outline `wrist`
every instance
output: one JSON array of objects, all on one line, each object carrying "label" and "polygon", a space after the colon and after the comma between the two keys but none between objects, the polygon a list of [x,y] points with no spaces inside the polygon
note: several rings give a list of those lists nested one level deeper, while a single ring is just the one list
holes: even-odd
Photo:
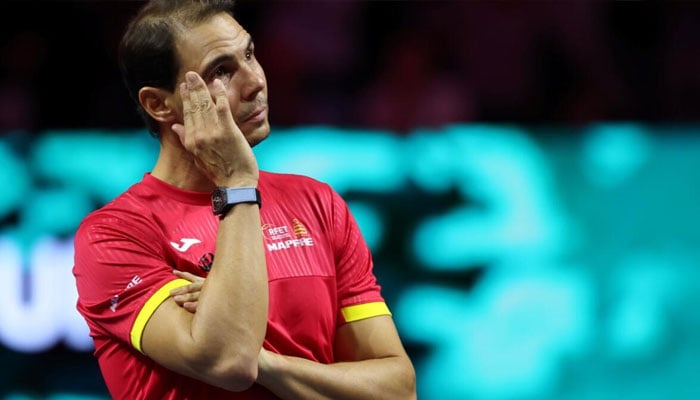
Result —
[{"label": "wrist", "polygon": [[217,186],[222,187],[228,187],[232,188],[243,187],[258,187],[258,179],[254,178],[228,178],[217,183]]},{"label": "wrist", "polygon": [[212,193],[212,212],[221,219],[235,206],[242,203],[255,203],[260,208],[262,204],[259,190],[253,186],[248,186],[246,187],[216,187]]}]

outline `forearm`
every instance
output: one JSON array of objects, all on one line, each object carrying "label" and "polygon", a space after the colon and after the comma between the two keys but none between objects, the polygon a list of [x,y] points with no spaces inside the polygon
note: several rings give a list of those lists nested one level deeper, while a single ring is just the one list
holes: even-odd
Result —
[{"label": "forearm", "polygon": [[258,383],[266,387],[282,399],[293,399],[306,398],[339,400],[344,399],[354,400],[367,399],[412,399],[416,398],[415,387],[415,377],[412,365],[407,357],[396,356],[359,361],[324,364],[300,358],[268,353],[259,362]]},{"label": "forearm", "polygon": [[[257,378],[259,354],[265,334],[268,306],[267,273],[258,205],[245,203],[235,205],[218,224],[216,247],[212,268],[198,296],[197,311],[194,315],[179,306],[175,297],[160,304],[150,317],[143,332],[143,352],[160,364],[179,373],[231,390],[245,390]],[[197,72],[187,70],[185,80],[179,84],[182,106],[181,120],[161,126],[162,148],[166,155],[159,159],[152,174],[166,181],[179,182],[181,187],[197,190],[215,187],[257,187],[259,176],[257,162],[245,135],[237,126],[231,112],[227,89],[221,80],[216,79],[208,85]]]},{"label": "forearm", "polygon": [[202,290],[197,311],[192,320],[191,336],[194,342],[205,346],[211,350],[211,357],[222,359],[233,359],[242,358],[255,363],[263,341],[266,327],[268,304],[268,287],[267,272],[260,228],[259,210],[256,204],[240,204],[235,206],[220,223],[215,258],[212,268]]}]

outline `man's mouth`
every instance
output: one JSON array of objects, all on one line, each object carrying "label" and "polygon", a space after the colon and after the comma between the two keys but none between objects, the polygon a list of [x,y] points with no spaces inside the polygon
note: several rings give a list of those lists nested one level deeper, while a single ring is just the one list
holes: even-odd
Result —
[{"label": "man's mouth", "polygon": [[241,121],[241,123],[260,122],[264,120],[267,116],[267,106],[258,106],[250,113],[245,116]]}]

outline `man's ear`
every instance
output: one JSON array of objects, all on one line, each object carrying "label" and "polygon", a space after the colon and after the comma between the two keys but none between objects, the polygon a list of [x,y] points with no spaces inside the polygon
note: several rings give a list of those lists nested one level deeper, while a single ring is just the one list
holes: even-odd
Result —
[{"label": "man's ear", "polygon": [[161,88],[147,87],[149,86],[140,88],[138,95],[140,104],[147,113],[154,119],[159,122],[171,124],[177,121],[178,117],[178,109],[174,106],[176,104],[173,93]]}]

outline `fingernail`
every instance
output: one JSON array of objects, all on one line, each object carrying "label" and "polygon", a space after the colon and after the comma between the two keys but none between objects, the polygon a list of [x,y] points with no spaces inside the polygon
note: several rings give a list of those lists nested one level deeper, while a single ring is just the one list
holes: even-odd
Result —
[{"label": "fingernail", "polygon": [[188,72],[186,75],[186,77],[189,83],[196,83],[197,81],[196,74],[193,72]]}]

